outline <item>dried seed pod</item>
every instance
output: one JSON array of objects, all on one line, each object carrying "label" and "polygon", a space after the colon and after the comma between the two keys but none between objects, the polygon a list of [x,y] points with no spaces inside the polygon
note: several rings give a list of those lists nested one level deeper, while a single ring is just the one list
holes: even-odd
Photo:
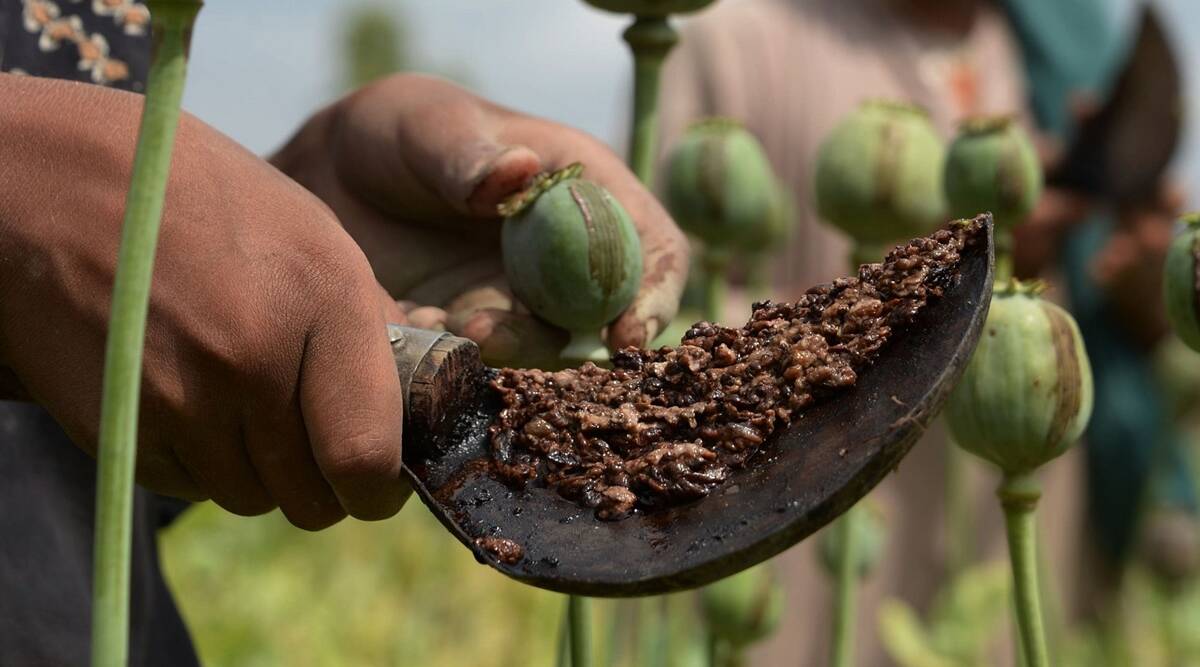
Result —
[{"label": "dried seed pod", "polygon": [[1082,433],[1092,412],[1093,388],[1090,366],[1076,322],[1065,310],[1040,298],[1041,284],[1022,284],[1014,280],[997,286],[981,339],[960,381],[947,402],[945,416],[958,445],[998,466],[1010,475],[1027,474],[1063,453]]},{"label": "dried seed pod", "polygon": [[863,104],[837,126],[823,142],[818,153],[815,180],[816,209],[822,218],[846,232],[859,244],[877,245],[924,235],[943,222],[945,209],[942,176],[945,148],[926,113],[914,106],[882,101],[872,101]]},{"label": "dried seed pod", "polygon": [[513,293],[537,316],[572,333],[572,342],[563,353],[564,358],[607,358],[599,338],[599,330],[623,312],[635,295],[642,276],[642,257],[639,237],[627,212],[604,188],[581,177],[582,166],[576,165],[538,179],[529,189],[500,206],[505,219],[502,229],[503,264]]},{"label": "dried seed pod", "polygon": [[702,605],[704,617],[709,631],[738,651],[747,646],[770,635],[778,626],[783,606],[783,591],[775,582],[768,565],[763,564],[748,569],[709,585],[702,590]]},{"label": "dried seed pod", "polygon": [[774,174],[761,143],[737,121],[724,118],[712,118],[693,124],[672,151],[668,163],[666,200],[671,213],[682,228],[700,238],[713,250],[732,250],[759,251],[775,237],[772,229],[783,212]]},{"label": "dried seed pod", "polygon": [[1037,153],[1028,135],[1016,121],[1009,117],[980,117],[965,121],[947,153],[944,176],[946,195],[952,215],[962,217],[991,211],[997,230],[1010,230],[1025,220],[1040,197],[1043,185],[1043,174]]},{"label": "dried seed pod", "polygon": [[589,5],[611,12],[633,14],[640,16],[666,16],[670,14],[679,14],[697,11],[711,4],[715,0],[585,0]]},{"label": "dried seed pod", "polygon": [[1200,273],[1198,269],[1197,255],[1200,250],[1200,213],[1193,213],[1182,217],[1187,229],[1170,245],[1165,262],[1163,286],[1165,306],[1169,321],[1179,338],[1192,349],[1200,352],[1200,289]]}]

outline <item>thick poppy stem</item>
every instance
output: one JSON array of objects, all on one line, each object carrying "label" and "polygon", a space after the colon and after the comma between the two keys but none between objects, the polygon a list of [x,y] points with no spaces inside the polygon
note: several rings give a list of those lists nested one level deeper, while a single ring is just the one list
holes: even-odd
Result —
[{"label": "thick poppy stem", "polygon": [[591,643],[591,601],[585,597],[572,595],[568,600],[567,612],[571,661],[571,667],[591,667],[592,662]]},{"label": "thick poppy stem", "polygon": [[[629,164],[632,171],[648,189],[652,189],[658,148],[659,122],[658,105],[662,65],[671,49],[678,43],[679,34],[664,17],[636,16],[634,22],[622,35],[632,51],[634,67],[634,88],[629,151]],[[658,615],[655,621],[662,633],[647,642],[644,638],[639,638],[639,652],[649,651],[651,662],[642,664],[660,664],[665,661],[666,648],[669,642],[666,604],[664,599],[658,610],[651,612],[648,605],[643,604],[639,612]]]},{"label": "thick poppy stem", "polygon": [[951,581],[955,580],[969,565],[973,558],[973,536],[974,520],[971,509],[967,476],[969,472],[968,467],[968,454],[952,442],[948,442],[946,450],[946,520],[947,542],[947,570]]},{"label": "thick poppy stem", "polygon": [[727,291],[728,271],[728,257],[723,253],[706,249],[702,258],[701,265],[703,285],[703,316],[707,321],[717,324],[724,318]]},{"label": "thick poppy stem", "polygon": [[659,124],[658,105],[662,65],[668,53],[679,41],[678,33],[664,17],[638,16],[623,35],[632,50],[634,65],[634,90],[629,159],[631,169],[647,188],[652,188],[658,147]]},{"label": "thick poppy stem", "polygon": [[1005,514],[1010,556],[1012,564],[1016,612],[1022,648],[1026,667],[1045,667],[1049,665],[1038,579],[1038,558],[1036,544],[1036,520],[1035,508],[1041,492],[1037,480],[1030,474],[1006,474],[998,492]]},{"label": "thick poppy stem", "polygon": [[996,282],[1008,282],[1014,275],[1013,247],[1014,243],[1012,231],[1008,229],[994,229],[995,260],[994,275]]},{"label": "thick poppy stem", "polygon": [[832,667],[851,667],[854,663],[854,648],[857,613],[857,586],[859,578],[858,530],[856,523],[859,519],[859,509],[853,506],[837,522],[832,529],[839,531],[838,542],[840,549],[837,555],[836,568],[836,583],[832,652],[831,663]]},{"label": "thick poppy stem", "polygon": [[129,191],[127,197],[114,285],[106,351],[98,444],[91,653],[93,667],[123,667],[127,662],[128,649],[133,490],[143,347],[154,257],[186,74],[187,56],[192,26],[202,4],[201,0],[150,0],[154,47]]}]

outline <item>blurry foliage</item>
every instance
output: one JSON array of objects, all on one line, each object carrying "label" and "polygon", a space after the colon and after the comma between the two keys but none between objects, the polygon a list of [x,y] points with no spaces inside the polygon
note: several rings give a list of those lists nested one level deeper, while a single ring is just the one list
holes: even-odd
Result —
[{"label": "blurry foliage", "polygon": [[409,65],[408,42],[403,24],[394,12],[375,5],[362,5],[348,10],[343,30],[342,49],[344,54],[345,84],[346,89],[354,89],[389,74],[406,69]]},{"label": "blurry foliage", "polygon": [[987,652],[1003,625],[1010,608],[1010,571],[1007,561],[997,561],[968,568],[938,596],[927,619],[922,620],[914,609],[903,602],[893,599],[886,600],[879,609],[879,625],[882,642],[890,657],[902,667],[986,667]]},{"label": "blurry foliage", "polygon": [[1193,581],[1181,590],[1168,590],[1158,585],[1155,578],[1142,568],[1135,567],[1130,573],[1123,594],[1122,607],[1118,616],[1101,625],[1078,627],[1065,644],[1060,663],[1065,667],[1200,667],[1200,582]]},{"label": "blurry foliage", "polygon": [[475,561],[469,551],[456,542],[414,498],[398,517],[374,524],[348,520],[317,534],[294,529],[278,512],[255,518],[235,517],[208,503],[193,508],[161,536],[163,567],[205,664],[226,667],[400,665],[420,665],[424,667],[497,666],[552,663],[563,597],[516,583]]},{"label": "blurry foliage", "polygon": [[1197,408],[1200,403],[1200,355],[1191,350],[1176,336],[1171,335],[1166,337],[1156,348],[1153,356],[1155,375],[1167,401],[1170,414],[1178,419],[1195,423]]},{"label": "blurry foliage", "polygon": [[386,3],[371,1],[351,4],[339,13],[342,17],[340,29],[340,49],[342,56],[342,90],[352,90],[395,72],[418,70],[437,75],[470,88],[470,66],[458,61],[429,65],[427,56],[441,55],[427,53],[411,37],[403,11],[404,2],[394,1]]}]

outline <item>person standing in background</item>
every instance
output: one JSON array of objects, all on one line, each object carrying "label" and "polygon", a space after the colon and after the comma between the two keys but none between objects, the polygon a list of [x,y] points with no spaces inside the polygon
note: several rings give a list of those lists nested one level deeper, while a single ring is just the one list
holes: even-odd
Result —
[{"label": "person standing in background", "polygon": [[[1172,546],[1147,553],[1152,570],[1168,579],[1187,576],[1200,546],[1197,494],[1187,447],[1154,361],[1172,341],[1160,302],[1162,265],[1184,197],[1178,186],[1165,177],[1150,195],[1120,202],[1116,193],[1098,193],[1092,214],[1070,229],[1023,229],[1017,241],[1057,267],[1091,358],[1096,387],[1095,410],[1085,436],[1087,526],[1082,536],[1092,560],[1077,573],[1089,580],[1081,601],[1085,614],[1106,619],[1125,572],[1139,544]],[[1157,40],[1164,16],[1160,6],[1139,3],[1124,36],[1114,17],[1113,0],[1066,4],[1026,0],[1005,0],[1004,7],[1018,36],[1031,89],[1031,103],[1039,129],[1063,147],[1077,135],[1081,125],[1111,94],[1126,63],[1146,40]],[[1171,127],[1152,127],[1159,116],[1150,113],[1149,120],[1140,120],[1139,135],[1149,144],[1159,144],[1158,134],[1174,132]],[[1163,77],[1168,74],[1156,69],[1130,75]],[[1149,106],[1163,105],[1165,100],[1143,98],[1138,103]]]},{"label": "person standing in background", "polygon": [[[849,273],[849,242],[838,230],[824,224],[815,213],[811,189],[816,154],[823,139],[844,116],[868,99],[895,99],[923,106],[947,141],[966,116],[1010,113],[1030,125],[1024,74],[1018,48],[1003,14],[990,2],[979,0],[733,0],[721,3],[685,24],[681,46],[667,59],[663,91],[664,149],[668,149],[689,123],[704,116],[728,116],[743,122],[762,142],[781,181],[790,186],[798,204],[793,234],[775,269],[775,297],[793,299],[810,286]],[[882,598],[897,597],[925,609],[945,577],[944,467],[949,444],[943,430],[935,424],[889,479],[872,492],[884,508],[888,545],[879,567],[862,588],[857,635],[861,665],[888,664],[878,638],[876,611]],[[789,597],[781,632],[763,646],[753,663],[767,665],[824,665],[828,659],[828,584],[817,563],[816,540],[807,540],[775,561]],[[1074,524],[1081,495],[1078,452],[1050,465],[1041,517],[1057,526],[1048,550],[1060,570],[1077,559]],[[1001,557],[1004,547],[1003,524],[994,500],[995,481],[973,464],[969,484],[979,555]],[[1048,220],[1069,219],[1080,214],[1074,198],[1051,190],[1033,217]]]}]

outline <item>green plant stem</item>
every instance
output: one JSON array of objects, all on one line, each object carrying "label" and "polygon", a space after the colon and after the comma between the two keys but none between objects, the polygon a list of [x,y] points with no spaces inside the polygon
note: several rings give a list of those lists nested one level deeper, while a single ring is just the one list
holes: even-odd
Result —
[{"label": "green plant stem", "polygon": [[571,667],[591,667],[591,602],[588,598],[571,595],[568,600],[568,623],[570,638]]},{"label": "green plant stem", "polygon": [[706,249],[701,260],[702,279],[704,288],[703,293],[703,316],[708,322],[719,323],[724,317],[724,313],[727,290],[727,280],[728,258],[722,254]]},{"label": "green plant stem", "polygon": [[994,228],[995,259],[994,276],[996,282],[1006,282],[1013,277],[1013,264],[1012,251],[1014,243],[1012,232],[1006,229]]},{"label": "green plant stem", "polygon": [[[622,35],[632,51],[634,70],[634,88],[629,155],[630,169],[648,189],[652,189],[658,146],[659,121],[658,104],[662,65],[667,55],[680,39],[677,32],[664,17],[636,16],[634,22]],[[669,646],[666,604],[665,600],[652,611],[650,603],[642,604],[639,611],[647,617],[654,616],[653,627],[649,627],[646,617],[640,625],[640,632],[651,631],[650,637],[639,636],[639,652],[643,661],[638,664],[649,667],[665,665],[667,651]]]},{"label": "green plant stem", "polygon": [[154,258],[184,84],[191,29],[202,0],[149,0],[155,42],[130,185],[127,198],[113,291],[103,379],[103,390],[98,441],[91,654],[93,667],[118,667],[127,664],[128,645],[133,489],[144,336]]},{"label": "green plant stem", "polygon": [[722,642],[718,635],[709,628],[707,631],[707,667],[722,667],[721,656]]},{"label": "green plant stem", "polygon": [[747,256],[745,264],[747,273],[747,290],[752,302],[759,302],[770,298],[772,293],[771,276],[771,263],[769,257],[764,253],[758,253]]},{"label": "green plant stem", "polygon": [[835,603],[831,667],[851,667],[854,663],[854,646],[857,611],[856,598],[859,575],[858,532],[856,522],[860,520],[858,506],[847,511],[838,521],[833,528],[840,533],[839,538],[840,550],[837,556]]},{"label": "green plant stem", "polygon": [[970,503],[969,490],[966,477],[968,472],[968,454],[953,442],[947,442],[945,483],[946,491],[947,570],[949,578],[952,582],[963,572],[973,559],[973,542],[972,538],[974,526]]},{"label": "green plant stem", "polygon": [[664,17],[636,16],[634,22],[623,34],[632,51],[634,64],[634,90],[629,162],[632,170],[647,188],[652,189],[659,131],[658,102],[662,65],[668,53],[678,43],[679,37],[677,32]]},{"label": "green plant stem", "polygon": [[998,492],[1005,515],[1010,555],[1012,566],[1017,620],[1025,662],[1028,667],[1045,667],[1049,665],[1040,600],[1040,591],[1038,581],[1038,557],[1036,545],[1036,533],[1035,508],[1040,495],[1039,483],[1031,474],[1006,474]]},{"label": "green plant stem", "polygon": [[560,357],[565,360],[576,363],[581,363],[585,361],[592,361],[602,366],[608,362],[610,357],[609,352],[598,330],[584,330],[582,331],[572,332],[568,345],[560,352]]},{"label": "green plant stem", "polygon": [[607,649],[604,654],[604,659],[599,663],[605,667],[613,667],[621,663],[624,657],[627,640],[631,632],[631,617],[635,612],[635,608],[629,599],[617,599],[607,606],[607,612],[602,612],[607,616],[609,621],[607,631]]},{"label": "green plant stem", "polygon": [[565,602],[559,630],[557,648],[556,665],[559,667],[570,667],[571,663],[571,645],[569,628],[570,624],[570,596]]}]

